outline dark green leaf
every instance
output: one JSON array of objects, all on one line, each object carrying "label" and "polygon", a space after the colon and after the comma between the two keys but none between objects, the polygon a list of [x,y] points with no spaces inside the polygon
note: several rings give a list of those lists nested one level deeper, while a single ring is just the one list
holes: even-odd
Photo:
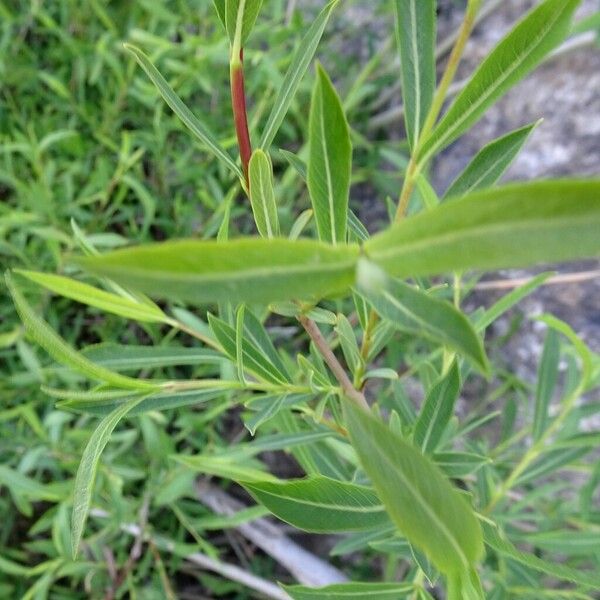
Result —
[{"label": "dark green leaf", "polygon": [[293,600],[347,600],[359,598],[378,600],[398,600],[405,597],[414,590],[413,584],[383,583],[348,583],[346,584],[335,584],[330,586],[318,588],[311,588],[303,586],[284,586],[285,591],[290,595]]},{"label": "dark green leaf", "polygon": [[257,228],[261,236],[269,239],[279,236],[279,222],[275,198],[273,178],[273,170],[271,162],[268,156],[261,150],[256,150],[253,154],[249,166],[250,196],[252,209]]},{"label": "dark green leaf", "polygon": [[534,419],[533,424],[533,434],[534,440],[539,440],[542,436],[547,426],[549,408],[557,383],[560,358],[560,343],[558,333],[553,329],[549,329],[547,333],[538,374],[536,390]]}]

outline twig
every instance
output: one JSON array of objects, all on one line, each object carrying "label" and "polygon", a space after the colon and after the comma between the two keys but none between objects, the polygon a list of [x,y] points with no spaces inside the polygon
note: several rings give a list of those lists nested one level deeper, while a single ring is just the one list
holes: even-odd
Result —
[{"label": "twig", "polygon": [[[124,523],[119,526],[120,530],[132,536],[136,537],[142,534],[144,541],[151,542],[158,548],[183,558],[191,563],[216,573],[229,580],[237,582],[274,600],[291,600],[289,595],[273,583],[247,572],[235,565],[219,561],[199,552],[183,555],[177,551],[176,545],[172,542],[156,536],[152,536],[142,531],[138,524]],[[97,509],[91,509],[90,515],[97,518],[105,519],[111,517],[107,512]]]},{"label": "twig", "polygon": [[[260,518],[247,523],[236,526],[238,532],[271,557],[293,575],[299,583],[311,586],[321,586],[344,582],[348,580],[342,572],[298,545],[283,533],[281,529],[266,519]],[[247,507],[218,488],[205,481],[199,481],[196,487],[197,499],[218,515],[232,516]]]},{"label": "twig", "polygon": [[298,319],[312,340],[325,361],[328,365],[337,381],[340,385],[345,396],[354,402],[361,408],[368,411],[369,407],[366,401],[364,394],[356,389],[342,366],[328,344],[315,322],[303,315],[299,315]]},{"label": "twig", "polygon": [[[600,270],[592,270],[573,273],[567,273],[554,276],[548,279],[542,284],[543,286],[552,285],[561,285],[587,281],[595,279],[600,277]],[[520,278],[500,280],[487,281],[476,284],[473,289],[480,291],[488,291],[512,289],[523,286],[532,281],[533,277]]]}]

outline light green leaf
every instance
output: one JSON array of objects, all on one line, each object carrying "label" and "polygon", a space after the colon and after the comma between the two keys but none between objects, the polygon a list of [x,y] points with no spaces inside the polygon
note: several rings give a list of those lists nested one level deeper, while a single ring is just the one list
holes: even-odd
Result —
[{"label": "light green leaf", "polygon": [[170,458],[176,462],[183,465],[192,470],[204,474],[220,477],[238,482],[247,482],[278,481],[271,475],[265,470],[256,467],[256,460],[248,465],[241,462],[239,459],[221,458],[217,456],[200,456],[172,455]]},{"label": "light green leaf", "polygon": [[152,81],[165,101],[173,111],[191,131],[214,155],[231,169],[239,178],[243,179],[242,171],[228,153],[221,145],[214,134],[204,124],[200,122],[178,96],[145,54],[138,48],[129,44],[125,44],[125,48],[134,54],[138,62]]},{"label": "light green leaf", "polygon": [[82,303],[126,318],[144,322],[166,322],[169,318],[154,304],[138,302],[131,298],[119,296],[67,277],[57,275],[16,269],[17,273],[55,293]]},{"label": "light green leaf", "polygon": [[320,240],[345,244],[352,159],[352,149],[347,121],[338,95],[325,71],[319,64],[311,105],[309,128],[309,156],[307,176],[308,186],[315,214]]},{"label": "light green leaf", "polygon": [[445,193],[445,197],[460,197],[475,191],[493,186],[500,178],[512,163],[533,131],[541,121],[537,122],[516,130],[486,145],[473,159],[462,173],[458,176]]},{"label": "light green leaf", "polygon": [[410,443],[394,433],[378,419],[350,403],[345,403],[344,408],[350,439],[365,470],[392,519],[409,542],[425,553],[438,570],[448,575],[460,573],[476,563],[484,553],[481,529],[473,511],[463,496],[450,483],[434,464]]},{"label": "light green leaf", "polygon": [[71,543],[72,557],[76,558],[88,515],[91,502],[95,478],[100,457],[109,440],[112,433],[119,422],[140,402],[141,398],[135,398],[118,407],[101,421],[93,433],[83,453],[76,476],[74,484],[74,492],[71,525]]},{"label": "light green leaf", "polygon": [[534,410],[533,431],[532,430],[534,440],[539,440],[542,436],[547,427],[549,406],[557,384],[560,358],[560,343],[558,333],[553,329],[549,329],[547,333],[545,341],[538,373]]},{"label": "light green leaf", "polygon": [[[258,378],[275,384],[284,385],[290,382],[289,376],[281,360],[267,335],[260,324],[252,314],[248,311],[249,316],[244,319],[244,326],[242,338],[240,343],[244,368],[251,372]],[[225,322],[209,314],[209,324],[219,342],[227,354],[234,362],[238,360],[238,342],[239,337],[234,329]]]},{"label": "light green leaf", "polygon": [[501,536],[497,529],[493,526],[487,523],[483,525],[486,544],[496,552],[538,572],[551,576],[555,579],[572,582],[577,584],[595,589],[600,589],[600,575],[596,572],[587,572],[576,570],[556,561],[549,562],[542,559],[537,556],[519,550],[507,539]]},{"label": "light green leaf", "polygon": [[422,163],[455,140],[472,126],[485,113],[488,108],[531,71],[568,35],[573,14],[581,0],[545,0],[528,14],[498,45],[488,56],[474,74],[464,89],[456,98],[447,112],[424,143],[419,152],[419,159]]},{"label": "light green leaf", "polygon": [[240,49],[244,45],[254,26],[263,2],[263,0],[225,0],[225,18],[226,28],[232,44],[236,43],[236,35],[238,39],[237,42]]},{"label": "light green leaf", "polygon": [[48,484],[44,484],[17,471],[5,465],[0,465],[0,486],[6,486],[16,496],[25,496],[35,501],[59,502],[63,499],[58,491],[51,488]]},{"label": "light green leaf", "polygon": [[[260,148],[267,152],[285,117],[294,98],[301,81],[312,61],[332,11],[340,0],[332,0],[323,8],[302,39],[283,80],[263,132],[260,143]],[[287,151],[281,152],[289,159]]]},{"label": "light green leaf", "polygon": [[118,250],[99,257],[83,257],[76,260],[86,269],[111,278],[160,298],[175,299],[197,303],[210,302],[231,302],[264,303],[324,296],[345,291],[354,284],[356,263],[359,250],[357,246],[333,247],[312,241],[265,240],[250,238],[226,242],[185,240]]},{"label": "light green leaf", "polygon": [[442,452],[433,454],[433,459],[436,465],[450,478],[462,478],[474,473],[491,460],[487,458],[488,457],[472,453],[458,452]]},{"label": "light green leaf", "polygon": [[402,81],[402,91],[407,135],[411,148],[415,148],[422,128],[432,103],[436,82],[435,61],[436,23],[436,0],[394,0],[396,15],[396,35],[401,59]]},{"label": "light green leaf", "polygon": [[373,274],[368,274],[370,270],[380,270],[377,266],[360,260],[358,273],[359,291],[369,302],[380,316],[387,320],[397,329],[420,336],[453,349],[468,357],[482,372],[487,373],[489,368],[483,344],[469,320],[459,311],[447,302],[434,298],[422,291],[398,280],[391,279],[381,273],[378,281],[372,281]]},{"label": "light green leaf", "polygon": [[6,277],[6,282],[20,317],[29,333],[38,344],[53,358],[58,362],[73,369],[92,379],[102,381],[116,387],[137,390],[155,390],[158,386],[152,383],[127,377],[114,372],[95,364],[74,349],[47,324],[28,303],[7,272]]},{"label": "light green leaf", "polygon": [[275,516],[301,530],[322,533],[352,531],[367,529],[389,522],[389,518],[381,502],[374,491],[367,487],[343,482],[325,477],[312,477],[307,479],[272,482],[250,483],[242,482],[243,486],[253,495],[256,500],[268,508]]},{"label": "light green leaf", "polygon": [[216,12],[220,20],[224,27],[226,27],[226,0],[213,0],[213,4]]},{"label": "light green leaf", "polygon": [[429,454],[435,451],[454,412],[454,406],[459,393],[460,385],[460,374],[456,360],[449,372],[432,387],[426,398],[415,426],[413,439],[416,445],[420,446],[424,453]]},{"label": "light green leaf", "polygon": [[249,164],[250,198],[255,221],[259,232],[262,237],[270,239],[279,236],[279,222],[274,191],[273,174],[273,170],[271,162],[268,156],[260,149],[254,152]]},{"label": "light green leaf", "polygon": [[311,588],[303,586],[283,586],[285,591],[290,595],[293,600],[346,600],[355,599],[392,600],[398,600],[405,597],[414,590],[413,584],[383,583],[346,583],[317,588]]},{"label": "light green leaf", "polygon": [[337,315],[337,321],[335,329],[339,339],[347,366],[352,373],[355,373],[362,362],[362,359],[355,334],[349,320],[341,313]]},{"label": "light green leaf", "polygon": [[365,250],[370,259],[395,276],[406,277],[438,274],[469,269],[491,269],[532,265],[544,261],[548,262],[595,256],[600,254],[600,182],[561,181],[518,184],[477,192],[463,198],[448,202],[431,211],[408,218],[365,243]]}]

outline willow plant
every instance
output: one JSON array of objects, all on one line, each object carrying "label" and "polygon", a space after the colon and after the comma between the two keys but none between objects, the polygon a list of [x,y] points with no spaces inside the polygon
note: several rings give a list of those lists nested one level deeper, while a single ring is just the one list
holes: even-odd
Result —
[{"label": "willow plant", "polygon": [[[147,56],[137,47],[127,46],[173,111],[232,175],[232,194],[241,195],[253,214],[258,236],[230,239],[227,213],[216,240],[173,240],[98,254],[80,231],[77,236],[84,252],[71,262],[98,279],[99,287],[60,275],[23,271],[6,277],[14,302],[29,333],[53,358],[92,381],[87,389],[47,389],[61,408],[102,417],[82,456],[72,498],[72,551],[75,558],[85,536],[96,471],[102,452],[119,421],[147,412],[199,407],[243,405],[246,426],[256,439],[224,449],[193,453],[189,449],[170,457],[173,467],[233,480],[276,517],[301,530],[322,534],[351,533],[337,554],[370,547],[388,558],[387,581],[338,584],[319,589],[295,585],[284,587],[290,598],[432,598],[428,590],[443,587],[449,599],[524,597],[532,591],[510,592],[512,568],[538,574],[544,585],[561,587],[561,597],[586,597],[600,582],[588,561],[555,540],[589,534],[590,521],[572,519],[550,532],[523,526],[533,512],[535,489],[558,469],[579,459],[594,446],[579,429],[578,400],[598,382],[598,359],[564,322],[543,316],[549,331],[532,422],[515,432],[508,426],[495,449],[483,440],[482,425],[502,416],[494,411],[461,423],[454,414],[465,381],[484,382],[494,374],[484,346],[484,332],[493,322],[547,279],[543,274],[486,309],[467,314],[460,307],[473,279],[470,272],[597,256],[600,252],[600,182],[571,180],[495,185],[536,126],[530,124],[486,145],[440,198],[428,182],[428,168],[435,156],[470,129],[494,103],[541,62],[568,35],[579,0],[543,0],[486,57],[444,113],[443,108],[482,2],[469,0],[465,17],[441,80],[436,82],[436,4],[434,0],[393,0],[410,158],[389,227],[371,236],[349,207],[352,173],[352,135],[337,90],[323,67],[317,64],[303,157],[271,148],[338,1],[330,1],[315,18],[295,52],[262,131],[249,131],[244,83],[244,53],[263,0],[213,0],[230,43],[231,96],[240,163],[178,97]],[[53,292],[128,319],[163,326],[193,336],[201,346],[193,361],[206,367],[207,377],[184,381],[129,377],[70,347],[29,305],[17,282],[23,276]],[[273,158],[281,165],[282,153],[306,186],[311,204],[287,231],[279,220]],[[306,476],[286,481],[275,477],[258,457],[264,450],[287,450],[296,458]],[[296,326],[294,344],[280,344],[268,325],[273,319]],[[399,334],[413,349],[403,364],[391,364],[388,352]],[[555,408],[550,411],[560,356],[567,357],[568,372]],[[418,410],[406,393],[406,382],[412,377],[421,383],[425,397]],[[161,366],[161,355],[146,347],[143,355],[151,366]],[[117,346],[111,351],[126,364],[133,353]],[[548,559],[546,551],[562,550],[564,561]],[[517,542],[537,551],[518,550]]]}]

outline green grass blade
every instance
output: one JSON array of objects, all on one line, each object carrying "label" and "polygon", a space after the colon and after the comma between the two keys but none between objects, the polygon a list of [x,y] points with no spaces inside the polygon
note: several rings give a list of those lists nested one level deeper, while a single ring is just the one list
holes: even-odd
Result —
[{"label": "green grass blade", "polygon": [[295,53],[292,61],[283,81],[264,129],[260,142],[260,148],[267,151],[270,147],[285,117],[294,98],[301,81],[313,59],[331,13],[340,0],[332,0],[322,10],[308,30]]},{"label": "green grass blade", "polygon": [[349,195],[352,161],[352,148],[348,126],[339,97],[329,78],[323,69],[319,65],[311,105],[309,124],[309,157],[307,173],[307,181],[320,239],[324,241],[343,244],[346,240]]},{"label": "green grass blade", "polygon": [[270,239],[274,237],[278,237],[280,233],[278,216],[274,190],[273,175],[273,168],[270,159],[263,151],[259,149],[254,152],[249,164],[250,195],[251,205],[258,231],[262,237]]},{"label": "green grass blade", "polygon": [[91,502],[95,478],[100,457],[109,440],[112,433],[119,422],[140,402],[142,398],[136,398],[120,406],[103,419],[93,433],[83,453],[74,484],[74,493],[71,526],[71,541],[72,557],[76,558],[88,515]]},{"label": "green grass blade", "polygon": [[431,211],[407,219],[372,238],[364,245],[369,258],[393,276],[404,277],[430,275],[473,269],[491,269],[526,266],[542,262],[558,261],[597,256],[600,252],[600,181],[550,181],[514,185],[477,192],[458,200],[452,200]]},{"label": "green grass blade", "polygon": [[241,483],[252,496],[278,518],[304,531],[324,533],[355,531],[367,529],[389,522],[389,518],[381,502],[373,490],[369,488],[324,477],[312,477],[307,479],[278,482]]},{"label": "green grass blade", "polygon": [[168,321],[168,317],[154,304],[138,302],[131,298],[117,295],[67,277],[51,274],[16,269],[15,272],[55,293],[82,303],[125,318],[143,322],[163,323]]},{"label": "green grass blade", "polygon": [[265,303],[323,296],[348,290],[355,281],[355,267],[359,250],[357,246],[346,246],[337,248],[313,241],[265,240],[254,238],[242,238],[233,241],[225,242],[185,240],[118,250],[99,257],[83,257],[76,260],[85,269],[110,278],[156,297],[197,303],[216,302],[228,302]]},{"label": "green grass blade", "polygon": [[481,529],[473,511],[465,499],[432,462],[411,444],[391,431],[383,422],[350,403],[345,403],[344,408],[351,441],[367,474],[392,519],[409,542],[425,553],[438,570],[447,575],[462,573],[480,559],[483,553],[483,545]]},{"label": "green grass blade", "polygon": [[461,197],[475,191],[493,186],[505,172],[512,163],[533,131],[541,121],[525,126],[487,144],[473,159],[461,174],[455,179],[446,192],[444,197]]},{"label": "green grass blade", "polygon": [[228,153],[221,145],[214,134],[194,116],[190,109],[184,104],[150,60],[139,48],[129,44],[125,44],[125,48],[131,52],[154,84],[165,101],[173,111],[189,129],[213,154],[233,171],[239,178],[243,179],[243,173]]},{"label": "green grass blade", "polygon": [[102,381],[116,387],[135,390],[152,390],[157,389],[157,385],[152,383],[127,377],[114,372],[95,364],[74,349],[47,324],[35,311],[29,304],[13,281],[9,273],[6,273],[6,282],[20,317],[29,333],[42,348],[55,360],[92,379]]},{"label": "green grass blade", "polygon": [[396,15],[396,36],[401,60],[402,82],[402,93],[404,102],[406,131],[411,148],[416,147],[420,132],[431,106],[436,85],[435,58],[436,23],[436,0],[394,0]]},{"label": "green grass blade", "polygon": [[488,56],[474,74],[464,89],[456,98],[447,112],[424,143],[419,153],[419,159],[422,163],[451,143],[471,127],[495,102],[539,64],[569,34],[572,17],[581,0],[545,0],[528,14],[498,45]]}]

